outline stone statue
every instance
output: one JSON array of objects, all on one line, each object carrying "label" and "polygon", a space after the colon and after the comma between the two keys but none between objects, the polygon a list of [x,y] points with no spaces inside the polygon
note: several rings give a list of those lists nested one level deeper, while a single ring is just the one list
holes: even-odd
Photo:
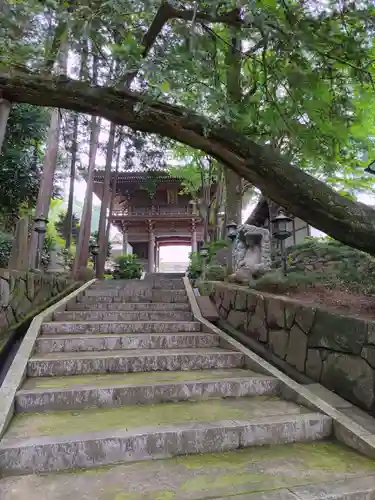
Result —
[{"label": "stone statue", "polygon": [[268,272],[271,268],[271,250],[270,235],[267,229],[251,225],[245,224],[238,228],[237,235],[234,241],[232,251],[234,272],[230,277],[231,280],[237,281],[243,283],[247,283],[252,279],[256,278]]}]

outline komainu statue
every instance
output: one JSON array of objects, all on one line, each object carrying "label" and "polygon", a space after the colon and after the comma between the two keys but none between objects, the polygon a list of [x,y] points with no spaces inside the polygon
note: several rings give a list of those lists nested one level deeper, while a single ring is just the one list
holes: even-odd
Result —
[{"label": "komainu statue", "polygon": [[230,277],[231,281],[237,281],[243,283],[247,283],[252,279],[256,278],[268,272],[271,268],[271,251],[270,234],[267,229],[247,224],[244,224],[238,228],[237,235],[234,241],[232,252],[234,273]]}]

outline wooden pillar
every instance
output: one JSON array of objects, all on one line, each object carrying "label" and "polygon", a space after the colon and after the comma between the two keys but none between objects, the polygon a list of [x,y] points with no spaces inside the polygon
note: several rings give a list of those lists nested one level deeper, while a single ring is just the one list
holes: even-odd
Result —
[{"label": "wooden pillar", "polygon": [[191,238],[191,242],[192,252],[195,253],[197,252],[197,238],[195,221],[193,218],[191,226],[191,234],[192,234]]},{"label": "wooden pillar", "polygon": [[149,238],[148,257],[148,269],[149,273],[153,273],[154,272],[155,264],[155,237],[154,233],[153,222],[152,221],[148,221]]},{"label": "wooden pillar", "polygon": [[123,227],[123,254],[127,254],[128,252],[127,247],[128,249],[128,228],[126,224],[123,224],[122,229]]},{"label": "wooden pillar", "polygon": [[160,247],[158,242],[155,246],[155,271],[158,272],[159,270],[160,251]]}]

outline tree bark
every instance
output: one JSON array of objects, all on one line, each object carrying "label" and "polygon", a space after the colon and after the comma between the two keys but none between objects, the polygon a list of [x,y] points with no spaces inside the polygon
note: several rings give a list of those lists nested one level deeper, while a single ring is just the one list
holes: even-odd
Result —
[{"label": "tree bark", "polygon": [[111,122],[107,147],[105,170],[103,188],[103,193],[100,212],[98,235],[99,254],[97,259],[96,276],[99,279],[103,279],[107,250],[105,242],[106,232],[106,219],[110,195],[110,190],[109,192],[110,185],[111,171],[115,139],[116,125]]},{"label": "tree bark", "polygon": [[78,271],[82,268],[86,268],[89,255],[89,243],[91,232],[92,204],[93,196],[93,183],[95,166],[100,128],[100,119],[98,120],[96,116],[92,116],[91,123],[90,145],[89,156],[89,160],[86,190],[82,212],[81,223],[72,273],[73,277],[77,277]]},{"label": "tree bark", "polygon": [[74,186],[76,171],[77,151],[78,147],[77,143],[78,129],[78,117],[75,113],[73,120],[73,132],[71,150],[70,180],[69,185],[69,193],[67,213],[67,236],[65,246],[66,250],[71,247],[72,239],[72,231],[73,213],[74,191]]},{"label": "tree bark", "polygon": [[110,194],[110,200],[109,215],[106,229],[105,246],[105,254],[107,254],[108,244],[110,235],[111,221],[111,217],[113,210],[114,202],[116,195],[117,183],[119,167],[120,163],[121,153],[122,139],[120,134],[118,146],[115,171],[113,180],[112,187]]},{"label": "tree bark", "polygon": [[[43,166],[43,173],[39,189],[35,212],[35,217],[47,218],[53,190],[53,183],[56,166],[59,143],[60,123],[60,113],[59,109],[52,109],[50,124],[47,142],[47,148],[44,159]],[[30,237],[29,260],[29,264],[31,268],[35,267],[36,258],[38,246],[43,246],[44,236],[37,233],[33,230]]]},{"label": "tree bark", "polygon": [[44,106],[65,108],[89,114],[98,115],[119,125],[126,125],[133,129],[168,137],[197,149],[204,151],[257,187],[271,199],[308,223],[342,242],[375,255],[375,210],[364,204],[353,201],[340,195],[323,182],[314,178],[302,170],[294,166],[266,146],[260,146],[244,135],[224,124],[211,121],[184,108],[153,100],[150,96],[124,90],[94,86],[64,78],[54,79],[39,75],[16,71],[0,69],[0,88],[5,98],[12,102],[22,102]]},{"label": "tree bark", "polygon": [[4,99],[3,100],[0,96],[0,152],[1,154],[2,147],[3,145],[6,132],[6,129],[9,116],[11,107],[11,103]]},{"label": "tree bark", "polygon": [[[242,99],[241,76],[241,46],[240,31],[239,27],[229,27],[228,31],[230,43],[227,50],[226,61],[227,72],[226,77],[227,98],[230,110],[232,106],[236,109],[239,105]],[[235,222],[239,225],[242,220],[242,179],[237,173],[230,169],[225,168],[226,200],[227,221],[231,222]],[[236,121],[236,116],[234,116],[233,121]]]}]

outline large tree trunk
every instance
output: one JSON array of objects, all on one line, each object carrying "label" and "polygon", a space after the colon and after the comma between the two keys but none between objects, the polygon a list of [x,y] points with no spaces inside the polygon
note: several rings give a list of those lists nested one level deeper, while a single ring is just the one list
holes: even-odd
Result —
[{"label": "large tree trunk", "polygon": [[95,87],[83,82],[72,81],[67,78],[54,79],[25,72],[0,70],[0,88],[5,98],[12,102],[23,102],[45,106],[66,108],[89,114],[99,115],[112,122],[145,132],[154,133],[173,139],[197,149],[204,151],[257,187],[271,199],[308,223],[342,242],[375,255],[375,210],[361,203],[355,202],[340,195],[324,183],[291,164],[266,146],[260,146],[244,135],[223,123],[215,123],[184,108],[152,100],[150,96],[129,91],[110,88]]},{"label": "large tree trunk", "polygon": [[110,190],[109,192],[110,185],[111,171],[115,139],[116,125],[111,122],[107,147],[105,171],[103,186],[103,193],[100,212],[98,236],[99,253],[97,262],[96,277],[103,280],[105,264],[107,253],[107,246],[105,242],[106,232],[106,219],[110,195]]},{"label": "large tree trunk", "polygon": [[0,154],[1,152],[6,132],[6,129],[9,116],[10,112],[11,106],[10,102],[0,97]]},{"label": "large tree trunk", "polygon": [[[39,189],[35,212],[35,217],[47,219],[53,190],[53,183],[56,166],[59,143],[60,123],[60,113],[59,109],[52,109],[50,124],[47,142],[47,148],[44,159],[43,166],[43,173]],[[31,268],[35,267],[38,246],[41,251],[43,245],[44,237],[44,233],[40,234],[33,230],[31,234],[29,253],[29,264]]]},{"label": "large tree trunk", "polygon": [[82,212],[80,229],[79,232],[75,257],[72,271],[73,277],[77,277],[77,274],[81,268],[86,268],[89,255],[89,243],[91,232],[92,204],[93,196],[93,183],[95,166],[100,128],[100,121],[93,115],[91,122],[90,146],[89,155],[88,173],[86,183],[86,190]]},{"label": "large tree trunk", "polygon": [[[226,57],[226,68],[227,66],[226,79],[227,97],[229,108],[235,111],[233,119],[235,121],[237,108],[242,99],[241,76],[241,40],[239,34],[240,28],[230,27],[228,32],[230,43],[227,50]],[[228,223],[233,221],[240,225],[242,218],[242,179],[237,173],[230,169],[225,168],[226,202],[226,216]]]},{"label": "large tree trunk", "polygon": [[69,193],[67,213],[67,235],[66,239],[65,248],[68,249],[71,247],[72,239],[73,207],[74,197],[74,185],[76,173],[77,150],[78,148],[77,142],[78,130],[78,117],[76,113],[73,118],[73,132],[71,148],[70,180],[69,185]]},{"label": "large tree trunk", "polygon": [[106,231],[105,244],[105,252],[107,255],[108,244],[110,235],[111,221],[112,223],[111,217],[113,210],[114,205],[114,201],[116,197],[117,184],[118,174],[120,163],[121,153],[122,139],[120,134],[116,159],[116,164],[114,176],[112,184],[112,188],[110,192],[110,198],[109,215],[107,223]]}]

